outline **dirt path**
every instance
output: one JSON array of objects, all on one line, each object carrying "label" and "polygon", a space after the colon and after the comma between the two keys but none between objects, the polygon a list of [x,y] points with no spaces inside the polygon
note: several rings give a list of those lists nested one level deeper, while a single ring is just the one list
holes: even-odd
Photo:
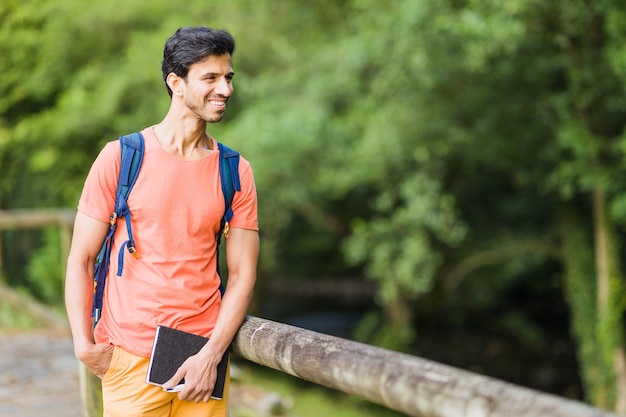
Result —
[{"label": "dirt path", "polygon": [[60,334],[49,331],[0,331],[0,417],[18,416],[23,417],[81,417],[81,407],[78,377],[78,365],[73,353],[71,340],[67,334]]}]

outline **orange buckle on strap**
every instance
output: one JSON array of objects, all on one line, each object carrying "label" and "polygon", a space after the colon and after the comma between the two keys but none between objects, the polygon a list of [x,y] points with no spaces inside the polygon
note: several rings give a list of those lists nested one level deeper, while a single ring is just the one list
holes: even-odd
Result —
[{"label": "orange buckle on strap", "polygon": [[140,259],[140,256],[136,250],[137,249],[133,246],[128,246],[128,250],[136,259]]}]

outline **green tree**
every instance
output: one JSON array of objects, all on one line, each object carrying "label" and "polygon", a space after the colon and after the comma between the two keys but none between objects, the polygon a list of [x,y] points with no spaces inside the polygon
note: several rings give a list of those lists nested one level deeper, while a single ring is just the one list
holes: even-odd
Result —
[{"label": "green tree", "polygon": [[[614,3],[512,1],[400,2],[385,6],[365,0],[349,4],[350,20],[341,27],[328,31],[302,61],[299,54],[281,63],[284,71],[258,71],[250,104],[231,129],[241,137],[255,126],[254,154],[279,155],[280,163],[261,161],[256,166],[263,172],[260,189],[271,190],[274,238],[269,241],[283,260],[281,229],[313,243],[300,232],[330,233],[330,240],[344,246],[347,259],[363,266],[366,275],[377,282],[386,325],[368,327],[380,342],[399,349],[414,340],[415,303],[438,286],[454,301],[483,305],[522,280],[529,275],[546,272],[546,265],[557,262],[563,269],[565,294],[572,308],[572,330],[578,341],[586,388],[590,401],[602,407],[621,409],[623,364],[623,294],[618,245],[623,189],[619,182],[623,172],[622,142],[624,99],[618,56],[623,11]],[[594,258],[579,257],[571,248],[583,243]],[[595,225],[584,240],[579,239],[578,230],[591,221]],[[571,288],[591,288],[599,295],[597,299]],[[502,283],[489,289],[478,274]],[[342,217],[341,206],[358,207]],[[599,351],[589,350],[588,345],[600,341]],[[305,218],[308,229],[291,221]]]},{"label": "green tree", "polygon": [[[363,322],[358,335],[369,341],[402,350],[420,351],[418,321],[439,309],[456,318],[492,311],[516,288],[531,288],[534,295],[547,293],[559,284],[571,308],[572,333],[578,345],[581,372],[589,402],[624,412],[625,386],[623,325],[624,299],[622,253],[626,199],[623,186],[626,65],[626,10],[618,1],[463,0],[378,2],[370,0],[265,3],[241,0],[215,5],[193,0],[182,5],[160,0],[149,2],[110,0],[96,4],[84,0],[8,1],[0,4],[0,167],[0,208],[74,206],[88,167],[105,141],[160,120],[168,104],[159,71],[163,41],[180,25],[205,24],[228,28],[241,46],[235,54],[236,92],[224,122],[211,128],[211,133],[241,151],[252,163],[258,184],[263,243],[260,287],[275,275],[288,275],[296,279],[364,275],[377,285],[379,308]],[[505,317],[480,317],[506,329],[523,344],[550,338],[525,312],[506,306]],[[29,270],[39,275],[55,251],[39,247],[46,235],[33,238],[34,244],[4,245],[38,253]],[[24,284],[50,299],[50,288],[30,279]]]},{"label": "green tree", "polygon": [[[624,197],[624,186],[620,178],[624,176],[623,142],[626,102],[624,84],[615,61],[623,39],[624,28],[615,24],[624,21],[624,6],[618,2],[581,2],[564,3],[558,13],[568,89],[556,97],[555,104],[560,123],[557,130],[557,136],[561,159],[552,176],[554,185],[566,201],[577,195],[586,196],[590,204],[593,238],[588,239],[587,250],[595,254],[593,271],[595,275],[594,298],[584,293],[571,290],[567,293],[574,312],[574,329],[579,343],[584,376],[590,398],[595,404],[607,408],[613,408],[622,413],[626,412],[626,360],[623,316],[626,305],[623,267],[620,262],[620,222],[623,226],[624,211],[620,207]],[[590,280],[592,275],[583,276],[580,272],[590,269],[580,265],[577,271],[571,268],[568,282],[571,287],[590,286],[583,280]],[[563,227],[565,240],[581,226]],[[572,259],[565,259],[571,263],[579,262],[580,253],[565,251]],[[591,324],[581,315],[590,312],[595,319]],[[595,339],[597,346],[590,346]]]}]

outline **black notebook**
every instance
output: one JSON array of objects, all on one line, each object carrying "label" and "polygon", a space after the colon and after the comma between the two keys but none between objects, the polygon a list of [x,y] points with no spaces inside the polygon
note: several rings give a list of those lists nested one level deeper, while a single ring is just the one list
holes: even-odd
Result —
[{"label": "black notebook", "polygon": [[[164,326],[158,326],[156,330],[146,381],[147,383],[160,386],[169,380],[187,358],[198,353],[208,340],[207,338]],[[222,400],[227,370],[229,352],[227,350],[217,368],[217,377],[214,389],[211,398]],[[183,379],[180,383],[184,383]]]}]

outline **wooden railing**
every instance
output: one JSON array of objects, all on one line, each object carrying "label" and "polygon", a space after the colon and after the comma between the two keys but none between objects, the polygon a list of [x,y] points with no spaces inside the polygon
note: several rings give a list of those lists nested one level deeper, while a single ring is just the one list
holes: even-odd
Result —
[{"label": "wooden railing", "polygon": [[[347,340],[248,315],[234,339],[232,349],[233,354],[247,360],[326,387],[361,397],[372,402],[409,415],[419,417],[562,417],[608,417],[617,415],[578,402],[526,388],[424,359]],[[65,256],[69,250],[73,210],[30,211],[0,212],[0,229],[42,227],[54,224],[59,225],[62,233],[62,252]],[[84,417],[102,416],[98,379],[83,368],[81,379]]]},{"label": "wooden railing", "polygon": [[[58,227],[60,239],[60,248],[59,265],[62,276],[65,275],[66,262],[70,246],[75,210],[65,209],[25,209],[21,210],[0,210],[0,231],[20,229],[37,229],[51,226]],[[67,326],[67,320],[56,311],[48,309],[31,299],[17,293],[0,281],[0,298],[3,302],[24,312],[47,326],[60,329]],[[2,239],[0,239],[0,276],[3,271],[2,244]]]},{"label": "wooden railing", "polygon": [[[0,210],[0,232],[4,230],[19,229],[36,229],[51,226],[58,226],[59,229],[61,246],[59,261],[63,277],[65,275],[66,261],[71,242],[72,229],[75,215],[75,210],[67,209],[20,209],[18,210]],[[3,264],[0,251],[0,269]]]},{"label": "wooden railing", "polygon": [[417,357],[383,349],[255,317],[248,316],[239,331],[233,343],[233,354],[248,360],[308,381],[363,398],[391,409],[416,417],[577,417],[606,417],[615,415],[589,406],[582,403],[533,390]]}]

